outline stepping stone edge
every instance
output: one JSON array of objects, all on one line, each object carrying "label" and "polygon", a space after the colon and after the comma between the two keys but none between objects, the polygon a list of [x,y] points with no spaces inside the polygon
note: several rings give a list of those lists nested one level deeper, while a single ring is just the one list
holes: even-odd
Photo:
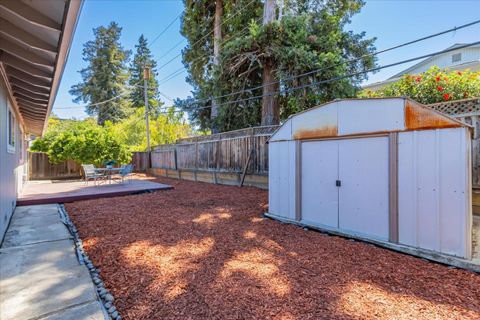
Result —
[{"label": "stepping stone edge", "polygon": [[96,268],[84,250],[82,241],[79,236],[77,228],[75,227],[66,210],[63,204],[59,204],[59,213],[63,223],[65,224],[73,239],[75,245],[77,257],[80,265],[84,265],[88,270],[92,280],[93,285],[95,286],[97,297],[100,302],[105,319],[121,320],[122,318],[118,310],[114,305],[114,297],[105,287],[104,283],[101,279],[100,274],[100,270]]}]

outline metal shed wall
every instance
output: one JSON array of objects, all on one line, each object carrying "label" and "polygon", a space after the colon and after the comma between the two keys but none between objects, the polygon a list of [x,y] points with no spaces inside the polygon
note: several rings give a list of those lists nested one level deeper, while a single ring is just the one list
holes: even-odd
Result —
[{"label": "metal shed wall", "polygon": [[407,245],[427,249],[470,259],[471,251],[471,222],[472,216],[470,202],[471,188],[469,164],[470,160],[470,134],[466,128],[445,129],[405,132],[399,133],[398,150],[398,177],[399,243]]},{"label": "metal shed wall", "polygon": [[291,219],[295,219],[296,205],[296,196],[294,196],[296,191],[296,181],[295,177],[296,173],[296,145],[295,141],[284,141],[270,144],[269,147],[269,203],[270,205],[269,210],[280,216]]},{"label": "metal shed wall", "polygon": [[[470,147],[471,139],[468,125],[407,99],[401,98],[375,99],[335,101],[291,117],[269,140],[269,191],[269,215],[314,226],[326,224],[312,219],[317,201],[305,202],[305,197],[321,196],[318,190],[304,190],[303,176],[310,180],[319,175],[321,162],[309,162],[307,172],[303,170],[304,157],[322,157],[322,154],[303,152],[302,145],[314,141],[351,140],[352,145],[369,137],[388,137],[388,154],[380,160],[388,169],[388,187],[381,187],[388,190],[388,212],[383,211],[388,222],[388,239],[383,241],[470,259],[472,223],[471,204],[471,162]],[[376,223],[358,210],[363,207],[359,204],[353,204],[351,211],[352,219],[369,219],[368,223]],[[347,234],[355,235],[363,230],[347,230],[339,223],[334,229]],[[339,166],[348,166],[349,160],[339,152]],[[381,156],[372,150],[371,157],[375,160]],[[363,201],[365,194],[359,200],[351,196],[349,201]],[[302,216],[308,205],[309,217]],[[379,167],[378,161],[372,161],[372,165]],[[360,150],[368,150],[368,146],[363,145]],[[351,167],[350,176],[357,172]]]}]

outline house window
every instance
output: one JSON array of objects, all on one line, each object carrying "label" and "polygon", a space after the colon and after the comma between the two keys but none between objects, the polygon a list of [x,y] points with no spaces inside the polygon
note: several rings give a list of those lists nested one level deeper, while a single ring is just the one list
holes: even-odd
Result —
[{"label": "house window", "polygon": [[461,53],[455,53],[457,54],[453,54],[452,57],[452,63],[458,62],[461,61],[462,57],[461,58]]},{"label": "house window", "polygon": [[10,108],[7,108],[7,152],[11,153],[15,152],[15,118]]}]

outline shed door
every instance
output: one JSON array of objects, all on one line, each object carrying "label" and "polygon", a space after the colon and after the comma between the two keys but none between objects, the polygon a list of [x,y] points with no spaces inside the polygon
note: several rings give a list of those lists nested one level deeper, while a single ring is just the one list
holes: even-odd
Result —
[{"label": "shed door", "polygon": [[329,227],[338,228],[338,188],[335,183],[338,178],[338,141],[330,140],[332,141],[325,141],[303,142],[301,152],[302,152],[301,161],[302,170],[301,181],[301,193],[302,197],[301,202],[302,220],[307,223],[321,224]]},{"label": "shed door", "polygon": [[[301,157],[301,216],[302,222],[326,226],[348,232],[356,233],[388,241],[389,229],[389,182],[388,137],[374,137],[372,138],[364,138],[302,142]],[[338,187],[337,180],[341,183]]]},{"label": "shed door", "polygon": [[379,238],[388,241],[389,229],[389,180],[388,137],[376,137],[372,138],[366,138],[339,140],[339,178],[342,182],[339,188],[339,229],[350,231]]}]

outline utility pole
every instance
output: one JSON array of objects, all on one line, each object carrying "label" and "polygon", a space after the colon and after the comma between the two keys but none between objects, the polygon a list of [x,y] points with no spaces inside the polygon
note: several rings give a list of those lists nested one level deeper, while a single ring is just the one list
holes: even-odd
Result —
[{"label": "utility pole", "polygon": [[149,116],[148,95],[148,81],[150,78],[150,70],[148,66],[144,66],[144,88],[145,108],[145,115],[146,129],[147,147],[147,151],[149,159],[150,157],[150,150],[151,152],[150,145],[150,139],[149,120]]}]

